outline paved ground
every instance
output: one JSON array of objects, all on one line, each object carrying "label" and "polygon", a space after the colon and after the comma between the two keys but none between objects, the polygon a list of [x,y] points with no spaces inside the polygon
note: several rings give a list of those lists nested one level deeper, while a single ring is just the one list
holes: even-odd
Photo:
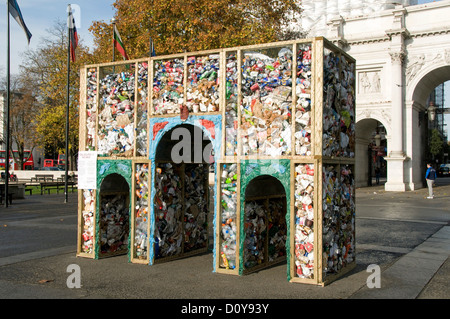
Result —
[{"label": "paved ground", "polygon": [[[297,301],[301,299],[405,299],[450,298],[450,223],[450,190],[449,179],[435,189],[436,198],[432,200],[426,199],[426,188],[414,192],[398,193],[384,192],[382,187],[362,188],[357,190],[357,218],[356,222],[357,256],[357,265],[355,269],[340,279],[324,287],[290,283],[286,279],[286,263],[245,276],[232,276],[213,273],[212,253],[149,266],[128,263],[126,256],[95,260],[75,257],[76,248],[77,200],[74,193],[69,195],[69,203],[63,203],[64,195],[27,196],[25,200],[17,200],[8,208],[0,207],[0,297],[4,299],[17,298],[77,299],[81,298],[130,299],[148,298],[155,299],[178,299],[184,306],[189,300],[268,299]],[[81,273],[81,288],[67,288],[67,279],[70,274],[66,269],[73,264],[79,265]],[[381,288],[368,289],[367,282],[371,273],[367,272],[367,267],[373,264],[380,266],[381,274]]]}]

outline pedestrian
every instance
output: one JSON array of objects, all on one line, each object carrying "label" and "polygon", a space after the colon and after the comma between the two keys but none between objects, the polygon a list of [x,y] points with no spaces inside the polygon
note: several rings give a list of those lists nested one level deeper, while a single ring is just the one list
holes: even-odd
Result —
[{"label": "pedestrian", "polygon": [[380,177],[380,168],[377,166],[375,169],[376,180],[376,184],[379,185]]},{"label": "pedestrian", "polygon": [[433,185],[435,181],[436,177],[436,172],[431,163],[428,163],[427,166],[427,170],[425,176],[426,179],[429,192],[429,196],[426,198],[431,199],[435,198],[434,197],[433,190]]}]

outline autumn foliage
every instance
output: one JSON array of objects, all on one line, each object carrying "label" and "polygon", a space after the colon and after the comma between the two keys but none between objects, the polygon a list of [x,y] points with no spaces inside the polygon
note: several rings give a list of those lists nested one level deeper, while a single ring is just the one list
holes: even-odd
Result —
[{"label": "autumn foliage", "polygon": [[[113,4],[117,11],[115,15],[116,23],[129,56],[133,59],[149,56],[149,38],[153,39],[157,55],[161,55],[212,49],[276,41],[284,38],[287,24],[292,21],[293,14],[300,12],[299,1],[291,0],[169,0],[162,1],[144,0],[118,0]],[[94,54],[98,62],[108,62],[112,60],[112,22],[95,21],[89,30],[93,33],[96,47]],[[118,54],[116,59],[122,58]]]}]

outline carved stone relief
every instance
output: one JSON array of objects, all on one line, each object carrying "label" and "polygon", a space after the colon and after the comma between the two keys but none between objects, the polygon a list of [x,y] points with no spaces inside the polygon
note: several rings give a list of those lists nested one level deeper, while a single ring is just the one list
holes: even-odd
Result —
[{"label": "carved stone relief", "polygon": [[408,59],[407,68],[406,66],[405,74],[406,84],[408,85],[417,75],[420,71],[425,65],[429,65],[441,63],[450,64],[450,49],[446,49],[441,52],[429,54],[421,54],[415,55]]},{"label": "carved stone relief", "polygon": [[366,94],[381,93],[381,81],[380,72],[379,70],[377,71],[367,71],[359,72],[358,83],[358,93],[361,94]]}]

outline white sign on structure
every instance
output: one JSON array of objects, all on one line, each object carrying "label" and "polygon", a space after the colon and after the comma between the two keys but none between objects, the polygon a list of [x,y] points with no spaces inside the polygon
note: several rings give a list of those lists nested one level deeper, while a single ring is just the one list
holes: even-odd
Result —
[{"label": "white sign on structure", "polygon": [[96,189],[97,171],[97,152],[93,151],[80,151],[78,155],[78,189]]}]

